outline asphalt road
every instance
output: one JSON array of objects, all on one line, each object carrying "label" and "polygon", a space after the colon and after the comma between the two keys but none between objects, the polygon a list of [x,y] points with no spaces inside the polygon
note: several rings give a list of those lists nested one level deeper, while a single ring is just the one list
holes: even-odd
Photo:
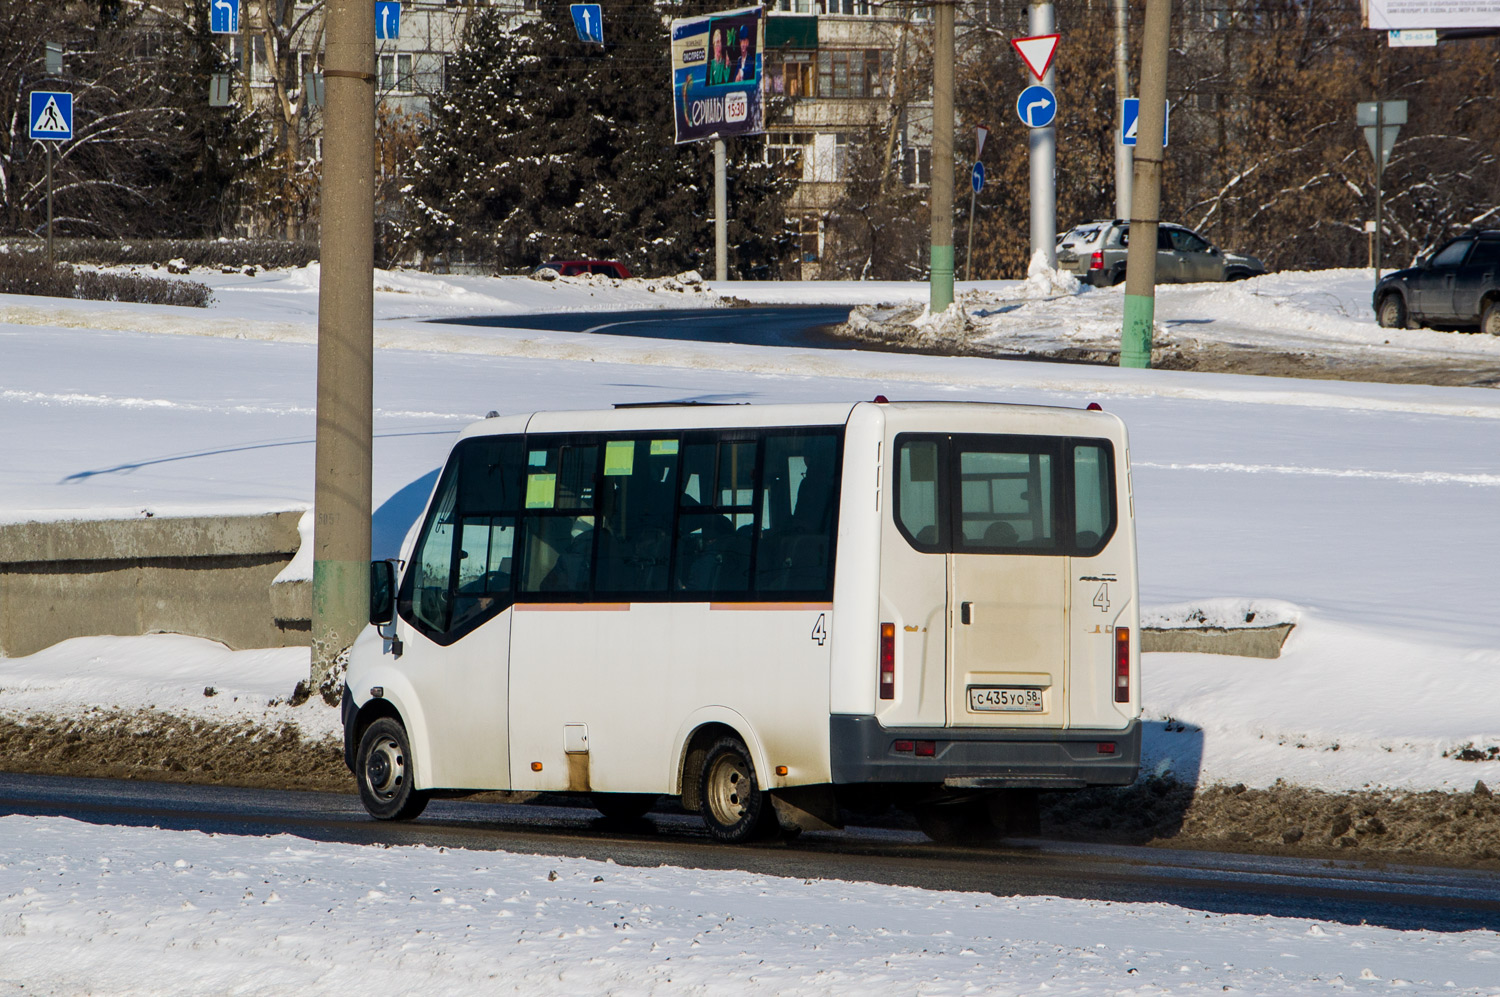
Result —
[{"label": "asphalt road", "polygon": [[858,344],[829,335],[828,328],[848,320],[850,306],[765,306],[760,307],[552,313],[546,314],[462,317],[431,320],[445,324],[574,332],[666,339],[753,345],[849,349]]},{"label": "asphalt road", "polygon": [[156,827],[242,835],[290,834],[321,841],[431,845],[612,860],[621,865],[726,869],[800,878],[828,878],[1002,895],[1047,895],[1115,901],[1165,902],[1210,912],[1259,914],[1450,931],[1500,927],[1500,874],[1479,871],[1405,867],[1170,850],[1021,841],[997,848],[954,848],[935,845],[916,832],[868,828],[806,834],[788,843],[733,848],[711,842],[696,817],[664,811],[625,826],[613,825],[584,808],[435,800],[420,820],[407,824],[380,823],[367,817],[356,796],[5,774],[0,773],[0,814],[65,816],[94,824]]}]

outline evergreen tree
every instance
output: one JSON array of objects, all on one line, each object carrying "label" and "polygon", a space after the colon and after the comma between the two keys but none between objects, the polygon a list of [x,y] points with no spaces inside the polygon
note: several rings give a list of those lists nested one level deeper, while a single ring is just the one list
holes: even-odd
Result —
[{"label": "evergreen tree", "polygon": [[[553,258],[619,258],[641,273],[664,273],[712,265],[713,164],[710,143],[674,144],[667,19],[708,9],[703,2],[664,6],[645,0],[623,0],[604,7],[604,47],[579,43],[566,4],[543,4],[540,17],[508,31],[507,16],[494,8],[477,9],[470,21],[445,95],[435,100],[410,187],[414,242],[426,252],[519,270]],[[772,276],[787,249],[783,206],[791,183],[762,161],[761,138],[728,142],[730,267],[737,276]]]}]

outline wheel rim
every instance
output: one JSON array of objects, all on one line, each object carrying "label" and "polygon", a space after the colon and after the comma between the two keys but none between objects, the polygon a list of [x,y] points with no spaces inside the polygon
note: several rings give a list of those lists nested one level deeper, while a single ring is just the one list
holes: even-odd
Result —
[{"label": "wheel rim", "polygon": [[753,776],[742,759],[726,754],[715,761],[709,775],[705,796],[711,813],[716,822],[727,827],[735,825],[743,819],[748,803],[749,796],[753,791]]},{"label": "wheel rim", "polygon": [[405,759],[401,747],[393,737],[385,734],[376,741],[366,762],[365,773],[367,784],[374,795],[384,801],[392,800],[403,784],[405,777]]}]

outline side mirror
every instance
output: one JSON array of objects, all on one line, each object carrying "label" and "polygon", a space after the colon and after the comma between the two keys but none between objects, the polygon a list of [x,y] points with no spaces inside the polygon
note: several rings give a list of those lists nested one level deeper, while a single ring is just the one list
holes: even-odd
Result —
[{"label": "side mirror", "polygon": [[371,561],[370,568],[370,587],[369,620],[372,625],[381,626],[394,622],[396,612],[395,600],[396,592],[394,564],[387,560]]}]

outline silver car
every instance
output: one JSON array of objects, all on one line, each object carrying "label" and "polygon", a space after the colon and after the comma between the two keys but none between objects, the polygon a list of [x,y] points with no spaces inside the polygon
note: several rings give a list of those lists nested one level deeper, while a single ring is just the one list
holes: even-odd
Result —
[{"label": "silver car", "polygon": [[[1161,223],[1158,228],[1156,283],[1180,283],[1237,280],[1267,273],[1265,265],[1258,259],[1222,251],[1190,229],[1170,223]],[[1122,220],[1101,220],[1080,225],[1061,236],[1057,248],[1058,267],[1095,286],[1110,286],[1124,282],[1129,244],[1130,223]]]}]

